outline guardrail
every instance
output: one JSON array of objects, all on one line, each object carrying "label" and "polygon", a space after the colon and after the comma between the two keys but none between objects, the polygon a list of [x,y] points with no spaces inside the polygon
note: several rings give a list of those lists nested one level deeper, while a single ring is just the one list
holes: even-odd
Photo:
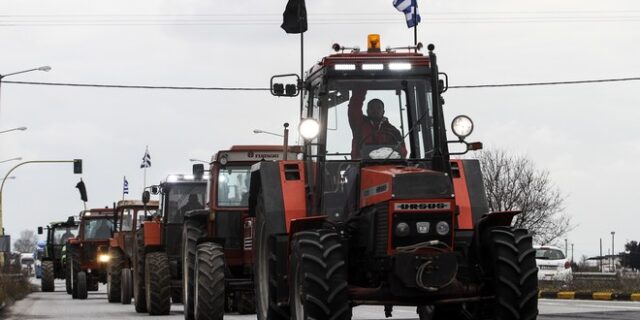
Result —
[{"label": "guardrail", "polygon": [[611,273],[589,272],[574,272],[573,275],[573,280],[576,281],[586,280],[595,281],[617,281],[618,279],[618,274],[616,273]]}]

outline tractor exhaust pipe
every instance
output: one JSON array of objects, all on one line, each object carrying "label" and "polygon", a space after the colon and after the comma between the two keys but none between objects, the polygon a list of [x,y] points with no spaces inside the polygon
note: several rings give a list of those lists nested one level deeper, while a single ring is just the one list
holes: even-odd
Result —
[{"label": "tractor exhaust pipe", "polygon": [[288,160],[288,140],[289,130],[288,128],[290,124],[285,122],[283,126],[284,126],[283,140],[283,160]]}]

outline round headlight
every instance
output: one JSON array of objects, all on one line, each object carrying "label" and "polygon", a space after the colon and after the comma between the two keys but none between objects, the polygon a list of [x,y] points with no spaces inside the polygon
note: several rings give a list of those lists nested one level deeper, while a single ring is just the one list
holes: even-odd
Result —
[{"label": "round headlight", "polygon": [[463,139],[471,134],[473,130],[473,123],[471,119],[467,116],[463,115],[459,115],[453,119],[452,124],[452,129],[455,135],[462,139]]},{"label": "round headlight", "polygon": [[449,233],[450,229],[450,227],[448,223],[444,221],[441,221],[437,223],[436,227],[436,231],[438,234],[443,236]]},{"label": "round headlight", "polygon": [[302,137],[306,140],[312,140],[318,136],[320,130],[320,126],[319,124],[316,120],[312,119],[303,119],[299,126],[299,132]]},{"label": "round headlight", "polygon": [[399,237],[401,237],[408,236],[410,233],[410,228],[408,224],[404,222],[401,222],[397,224],[395,230],[395,235]]}]

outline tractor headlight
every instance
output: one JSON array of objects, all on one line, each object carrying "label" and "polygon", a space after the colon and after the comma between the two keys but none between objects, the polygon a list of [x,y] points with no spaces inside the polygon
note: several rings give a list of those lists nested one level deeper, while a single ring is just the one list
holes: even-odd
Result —
[{"label": "tractor headlight", "polygon": [[430,224],[429,222],[417,222],[416,225],[416,227],[418,234],[426,234],[429,232]]},{"label": "tractor headlight", "polygon": [[110,255],[106,254],[99,254],[98,257],[98,261],[101,263],[106,263],[110,261]]},{"label": "tractor headlight", "polygon": [[444,221],[441,221],[437,223],[436,227],[436,231],[439,235],[443,236],[449,233],[450,229],[450,227],[448,223]]},{"label": "tractor headlight", "polygon": [[395,235],[399,237],[404,237],[409,235],[410,233],[410,229],[409,225],[405,222],[401,222],[397,224],[395,228]]},{"label": "tractor headlight", "polygon": [[312,140],[317,137],[320,131],[320,126],[318,122],[316,120],[308,118],[308,119],[303,119],[299,126],[299,132],[302,137],[306,140]]},{"label": "tractor headlight", "polygon": [[461,139],[465,138],[471,134],[473,130],[473,123],[471,119],[467,116],[463,115],[459,115],[453,119],[452,124],[452,129],[455,135]]}]

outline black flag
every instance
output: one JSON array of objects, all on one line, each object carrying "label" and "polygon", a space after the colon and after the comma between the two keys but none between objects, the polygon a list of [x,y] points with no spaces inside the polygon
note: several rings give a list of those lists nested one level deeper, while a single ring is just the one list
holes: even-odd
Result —
[{"label": "black flag", "polygon": [[306,8],[304,0],[289,0],[287,4],[286,8],[283,14],[283,22],[281,26],[287,33],[297,34],[307,31],[307,15]]},{"label": "black flag", "polygon": [[78,188],[78,189],[80,193],[80,197],[82,201],[86,202],[88,201],[86,189],[84,182],[83,182],[81,178],[80,182],[77,183],[76,188]]}]

